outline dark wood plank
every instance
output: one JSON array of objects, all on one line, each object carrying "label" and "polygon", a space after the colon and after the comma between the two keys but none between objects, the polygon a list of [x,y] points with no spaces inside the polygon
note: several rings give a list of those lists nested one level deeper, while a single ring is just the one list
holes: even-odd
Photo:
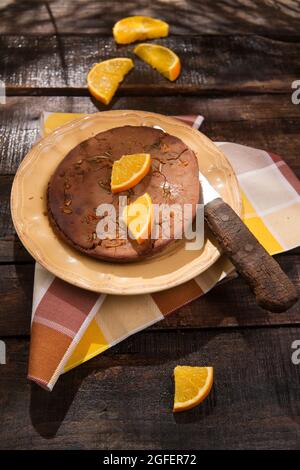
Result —
[{"label": "dark wood plank", "polygon": [[0,314],[0,336],[11,336],[9,331],[13,332],[12,336],[17,336],[27,334],[30,332],[30,325],[32,298],[33,286],[34,268],[34,264],[27,264],[25,265],[0,265],[0,277],[1,281],[0,285],[0,289],[2,301],[2,305],[4,314]]},{"label": "dark wood plank", "polygon": [[[216,331],[143,332],[117,346],[61,377],[52,394],[27,382],[28,341],[23,339],[7,339],[7,364],[0,366],[1,432],[0,449],[29,449],[163,449],[298,449],[300,444],[300,367],[291,363],[291,345],[294,340],[299,339],[300,329],[291,327]],[[201,365],[213,365],[215,369],[215,381],[213,391],[203,404],[193,410],[174,416],[171,410],[173,395],[172,368],[178,364]]]},{"label": "dark wood plank", "polygon": [[[182,60],[182,73],[176,82],[170,82],[139,59],[135,58],[135,67],[122,84],[118,93],[135,95],[146,94],[162,95],[178,93],[192,93],[223,92],[255,92],[259,93],[274,92],[290,92],[292,82],[300,77],[300,41],[291,43],[258,36],[220,36],[177,37],[170,37],[158,41],[179,53]],[[112,38],[94,36],[64,36],[58,37],[53,35],[48,37],[4,36],[0,37],[0,55],[3,64],[0,71],[0,78],[6,85],[8,94],[27,93],[43,94],[58,93],[88,94],[86,87],[86,77],[90,68],[95,62],[117,56],[132,56],[132,46],[117,46]]]},{"label": "dark wood plank", "polygon": [[[178,327],[187,329],[194,328],[216,328],[225,327],[300,324],[300,306],[299,302],[287,312],[282,314],[273,314],[263,311],[256,305],[248,287],[242,279],[238,278],[218,286],[209,293],[181,309],[153,327],[155,329],[177,329]],[[30,330],[31,305],[33,282],[33,264],[19,264],[15,265],[0,265],[0,294],[1,298],[0,309],[0,336],[16,336],[29,334]],[[276,257],[284,270],[300,290],[300,261],[299,256],[291,252],[291,254],[280,255]]]},{"label": "dark wood plank", "polygon": [[264,0],[245,2],[241,0],[214,1],[204,0],[200,3],[196,0],[177,0],[175,6],[171,0],[162,2],[161,0],[125,2],[121,0],[113,1],[78,0],[66,1],[54,0],[47,2],[40,0],[30,1],[6,0],[2,6],[0,2],[0,33],[20,33],[24,34],[41,33],[51,33],[56,30],[61,32],[74,33],[74,28],[83,33],[93,33],[110,34],[114,22],[123,17],[138,14],[154,16],[170,22],[172,33],[183,34],[215,34],[232,33],[232,31],[250,34],[276,34],[280,32],[287,35],[291,35],[299,32],[299,24],[300,14],[298,1],[289,0],[273,2]]},{"label": "dark wood plank", "polygon": [[[200,328],[300,324],[299,304],[285,315],[266,314],[256,307],[243,281],[239,279],[222,285],[146,332],[142,332],[99,357],[64,376],[51,395],[27,383],[28,338],[7,338],[8,364],[0,367],[0,399],[2,411],[0,448],[100,448],[104,449],[169,448],[235,448],[294,449],[300,446],[299,395],[299,366],[293,366],[290,359],[292,341],[299,338],[300,328],[274,328],[196,331]],[[299,6],[292,1],[272,3],[252,1],[246,5],[240,0],[210,2],[182,1],[175,3],[155,1],[149,6],[144,1],[125,4],[82,0],[71,2],[18,2],[13,0],[0,5],[0,33],[74,33],[74,24],[80,33],[110,34],[112,23],[121,16],[135,13],[138,4],[140,13],[163,16],[172,23],[172,31],[186,36],[162,41],[182,55],[184,70],[177,84],[170,84],[137,59],[135,70],[122,86],[111,107],[145,109],[172,114],[183,112],[200,112],[206,116],[203,131],[216,140],[230,140],[272,150],[283,155],[299,175],[299,108],[290,104],[291,82],[300,76],[299,59],[300,45],[298,36]],[[41,109],[93,112],[97,107],[88,97],[19,98],[10,97],[0,117],[1,153],[0,262],[18,261],[29,264],[0,265],[1,286],[0,337],[29,334],[33,272],[31,259],[14,234],[9,215],[9,195],[12,177],[20,160],[38,136],[38,120]],[[110,38],[53,37],[45,38],[2,37],[0,41],[0,79],[5,79],[8,95],[33,94],[61,94],[86,95],[85,76],[93,62],[112,56],[130,54],[131,48],[117,48]],[[213,393],[201,407],[175,418],[170,411],[172,398],[172,367],[178,363],[213,364],[216,369],[216,381]],[[291,43],[286,40],[224,36],[185,38],[200,33],[232,33],[278,35],[287,34]],[[284,269],[299,283],[300,264],[295,252],[278,258]],[[281,96],[253,96],[216,98],[215,94],[237,93],[286,93]],[[197,95],[210,94],[211,98],[190,96],[183,98],[165,97],[177,93]],[[154,98],[122,97],[145,93],[164,96]]]},{"label": "dark wood plank", "polygon": [[152,97],[143,96],[127,97],[118,97],[114,99],[110,107],[106,108],[87,97],[63,97],[59,96],[43,97],[8,97],[7,102],[0,113],[0,131],[1,137],[0,160],[0,174],[14,174],[20,162],[38,137],[39,131],[39,120],[42,111],[75,112],[91,113],[108,109],[131,109],[146,110],[166,114],[201,114],[205,115],[205,121],[201,130],[213,140],[237,142],[243,144],[272,151],[283,156],[292,169],[300,176],[300,146],[298,137],[300,130],[300,106],[293,105],[289,95],[248,95],[223,98],[209,98],[200,96]]},{"label": "dark wood plank", "polygon": [[[226,282],[225,281],[197,300],[184,307],[177,312],[165,319],[162,325],[158,323],[157,328],[194,328],[235,327],[239,326],[241,327],[271,325],[300,324],[300,304],[299,302],[287,312],[280,314],[275,314],[262,310],[256,305],[255,300],[244,280],[239,277]],[[275,256],[280,265],[297,287],[300,293],[300,274],[299,250],[297,249],[288,253]]]}]

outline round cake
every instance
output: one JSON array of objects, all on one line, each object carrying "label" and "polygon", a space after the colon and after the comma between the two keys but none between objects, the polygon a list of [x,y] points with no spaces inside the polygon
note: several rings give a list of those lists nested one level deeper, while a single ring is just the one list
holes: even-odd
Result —
[{"label": "round cake", "polygon": [[[190,204],[193,219],[196,213],[196,205],[199,201],[200,186],[199,181],[198,164],[195,154],[181,140],[158,129],[144,126],[125,126],[102,132],[83,142],[70,151],[58,166],[49,183],[47,199],[49,219],[56,233],[66,242],[74,248],[90,256],[112,262],[132,262],[154,254],[172,242],[176,237],[171,214],[171,226],[167,238],[164,232],[162,217],[156,220],[159,235],[140,244],[130,238],[124,239],[117,233],[115,238],[99,239],[97,235],[97,224],[101,218],[96,211],[100,204],[111,204],[115,207],[118,220],[119,196],[126,196],[129,204],[147,191],[154,204],[176,205],[181,208],[185,204]],[[110,189],[110,182],[113,163],[124,155],[136,154],[134,153],[151,153],[151,168],[148,174],[135,186],[129,190],[113,194]]]}]

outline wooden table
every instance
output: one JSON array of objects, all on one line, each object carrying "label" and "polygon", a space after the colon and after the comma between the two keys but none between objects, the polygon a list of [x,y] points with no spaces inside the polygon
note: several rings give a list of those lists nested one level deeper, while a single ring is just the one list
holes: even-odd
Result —
[{"label": "wooden table", "polygon": [[[94,62],[117,55],[130,55],[133,47],[117,47],[111,36],[111,27],[116,20],[124,16],[139,13],[160,17],[170,22],[172,35],[159,42],[171,47],[182,57],[183,73],[176,83],[168,82],[140,61],[121,87],[109,109],[140,109],[168,114],[201,113],[206,117],[202,129],[212,140],[231,141],[271,150],[283,156],[294,171],[300,176],[300,107],[291,103],[291,83],[300,78],[300,7],[297,1],[254,1],[233,0],[221,1],[197,0],[116,2],[86,0],[35,2],[6,1],[0,3],[0,78],[6,84],[7,102],[0,107],[0,192],[1,196],[0,217],[0,336],[7,346],[7,365],[0,365],[0,448],[37,449],[214,449],[225,448],[294,449],[300,447],[300,367],[291,363],[291,343],[300,338],[300,308],[298,304],[286,314],[270,314],[259,309],[243,280],[236,279],[219,286],[203,298],[192,303],[162,322],[134,336],[62,377],[52,393],[48,393],[26,380],[34,263],[15,235],[10,217],[9,198],[12,180],[19,163],[38,136],[39,118],[42,111],[93,112],[105,109],[90,98],[85,83],[87,71]],[[215,368],[215,387],[209,398],[197,409],[174,416],[171,411],[173,393],[172,370],[178,364],[212,364]],[[276,257],[283,268],[299,287],[300,253],[298,249]]]}]

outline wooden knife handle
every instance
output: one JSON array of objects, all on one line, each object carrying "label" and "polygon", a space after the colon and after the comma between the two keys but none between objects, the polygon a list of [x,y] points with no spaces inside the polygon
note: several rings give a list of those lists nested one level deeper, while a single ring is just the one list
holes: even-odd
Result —
[{"label": "wooden knife handle", "polygon": [[206,205],[204,212],[206,221],[209,227],[217,239],[222,249],[230,259],[238,271],[245,279],[254,293],[258,304],[265,309],[274,312],[281,312],[285,311],[293,305],[298,299],[296,288],[292,283],[276,261],[267,252],[229,205],[224,202],[221,198],[217,198]]}]

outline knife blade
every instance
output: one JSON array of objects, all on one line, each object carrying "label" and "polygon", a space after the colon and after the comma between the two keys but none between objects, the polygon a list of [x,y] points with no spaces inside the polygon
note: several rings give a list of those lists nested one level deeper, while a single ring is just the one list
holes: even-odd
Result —
[{"label": "knife blade", "polygon": [[274,312],[283,312],[290,308],[298,299],[296,288],[273,257],[268,253],[240,218],[228,204],[222,199],[220,195],[201,172],[199,172],[199,177],[202,189],[204,209],[204,218],[209,228],[215,237],[221,249],[229,258],[239,273],[246,281],[253,292],[256,298],[258,305],[267,310]]}]

